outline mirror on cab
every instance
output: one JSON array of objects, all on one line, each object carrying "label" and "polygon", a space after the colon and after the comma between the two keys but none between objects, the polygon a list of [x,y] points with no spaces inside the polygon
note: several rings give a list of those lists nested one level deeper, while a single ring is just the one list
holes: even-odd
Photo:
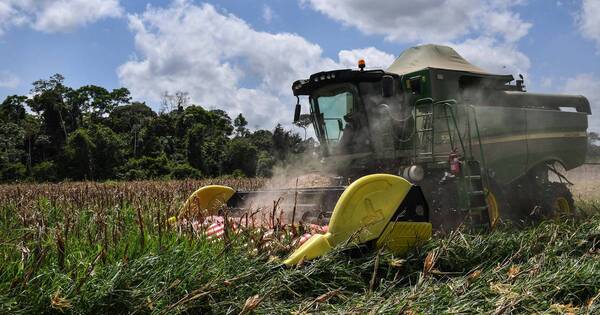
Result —
[{"label": "mirror on cab", "polygon": [[394,95],[394,88],[395,82],[393,77],[388,75],[384,75],[382,78],[382,83],[381,81],[382,87],[382,96],[386,98]]},{"label": "mirror on cab", "polygon": [[300,118],[301,111],[301,107],[298,96],[297,99],[297,103],[295,107],[294,118],[294,123],[298,122]]}]

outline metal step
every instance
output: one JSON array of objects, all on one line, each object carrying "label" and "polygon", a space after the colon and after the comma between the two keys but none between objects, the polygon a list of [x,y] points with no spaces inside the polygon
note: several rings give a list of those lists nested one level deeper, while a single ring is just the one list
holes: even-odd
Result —
[{"label": "metal step", "polygon": [[481,206],[479,207],[474,207],[468,209],[471,211],[488,211],[488,207],[486,206]]},{"label": "metal step", "polygon": [[483,191],[471,191],[467,193],[470,195],[475,196],[485,195],[484,194],[486,193]]}]

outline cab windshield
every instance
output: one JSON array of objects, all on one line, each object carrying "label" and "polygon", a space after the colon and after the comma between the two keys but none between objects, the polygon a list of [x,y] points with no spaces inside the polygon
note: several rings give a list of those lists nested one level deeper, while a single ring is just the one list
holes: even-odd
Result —
[{"label": "cab windshield", "polygon": [[312,109],[318,123],[316,127],[318,136],[321,140],[325,140],[330,147],[338,144],[343,137],[344,131],[348,123],[345,118],[356,110],[356,105],[355,89],[352,85],[346,84],[326,87],[316,92],[311,99],[311,103]]}]

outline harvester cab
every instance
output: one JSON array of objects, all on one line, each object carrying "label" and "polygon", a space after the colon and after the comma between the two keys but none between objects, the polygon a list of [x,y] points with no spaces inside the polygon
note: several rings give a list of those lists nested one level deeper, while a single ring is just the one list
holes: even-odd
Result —
[{"label": "harvester cab", "polygon": [[292,87],[295,96],[309,96],[311,117],[316,135],[320,140],[322,152],[326,156],[368,155],[374,151],[377,144],[372,135],[380,133],[371,129],[378,127],[375,121],[379,120],[384,121],[383,117],[399,120],[410,114],[408,104],[404,101],[405,96],[400,85],[400,76],[393,74],[389,74],[381,70],[366,71],[345,69],[318,73],[311,75],[310,79],[295,81]]},{"label": "harvester cab", "polygon": [[301,113],[300,97],[308,97],[310,118],[321,148],[325,167],[345,179],[340,186],[334,186],[241,192],[222,186],[209,186],[200,189],[189,198],[180,215],[200,212],[203,216],[214,214],[225,205],[236,212],[245,211],[257,196],[273,196],[279,206],[289,208],[287,222],[316,220],[319,224],[329,224],[328,233],[311,237],[284,262],[289,265],[320,256],[339,244],[348,241],[378,247],[386,247],[400,253],[431,236],[432,230],[448,230],[463,224],[476,227],[493,228],[500,220],[524,220],[532,213],[537,216],[573,213],[573,201],[564,172],[584,163],[587,146],[587,116],[591,114],[589,102],[582,96],[526,93],[522,78],[513,85],[514,76],[491,74],[469,63],[449,46],[425,45],[405,50],[387,70],[366,70],[364,61],[359,62],[359,70],[346,69],[320,72],[292,83],[292,91],[298,99],[293,119],[298,120]]}]

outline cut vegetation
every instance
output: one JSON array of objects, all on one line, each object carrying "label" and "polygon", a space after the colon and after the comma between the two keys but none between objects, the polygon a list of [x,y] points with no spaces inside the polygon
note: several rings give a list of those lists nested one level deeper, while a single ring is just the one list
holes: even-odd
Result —
[{"label": "cut vegetation", "polygon": [[[165,223],[166,218],[174,213],[193,189],[207,183],[198,181],[174,181],[170,182],[76,183],[0,186],[0,311],[13,314],[54,312],[75,313],[304,313],[321,312],[344,313],[536,313],[600,313],[600,203],[578,200],[578,216],[519,228],[503,226],[490,233],[460,230],[446,235],[440,235],[404,257],[395,257],[384,251],[359,254],[360,249],[342,248],[319,259],[292,269],[279,267],[281,260],[293,247],[293,239],[279,227],[271,236],[263,230],[242,229],[237,234],[230,230],[223,239],[209,240],[192,229],[176,228]],[[218,182],[238,188],[254,189],[262,184],[259,180],[227,180]]]}]

